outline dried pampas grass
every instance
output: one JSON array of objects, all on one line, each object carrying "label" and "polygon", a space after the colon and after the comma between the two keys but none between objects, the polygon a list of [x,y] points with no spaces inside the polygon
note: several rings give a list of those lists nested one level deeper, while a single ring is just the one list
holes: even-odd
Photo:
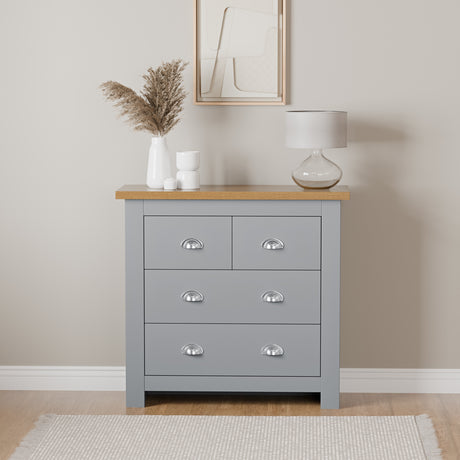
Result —
[{"label": "dried pampas grass", "polygon": [[156,69],[149,68],[143,78],[145,83],[140,95],[131,89],[117,82],[111,81],[105,82],[100,86],[107,100],[115,102],[114,105],[120,109],[121,115],[126,117],[126,121],[136,130],[151,132],[155,136],[164,136],[175,126],[179,123],[184,100],[186,95],[183,85],[183,71],[188,63],[179,59],[168,63],[164,63]]}]

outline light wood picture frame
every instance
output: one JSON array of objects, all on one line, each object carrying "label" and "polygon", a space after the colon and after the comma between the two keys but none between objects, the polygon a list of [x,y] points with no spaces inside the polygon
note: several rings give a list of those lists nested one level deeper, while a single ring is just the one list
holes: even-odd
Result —
[{"label": "light wood picture frame", "polygon": [[286,0],[194,0],[194,103],[198,105],[286,105]]}]

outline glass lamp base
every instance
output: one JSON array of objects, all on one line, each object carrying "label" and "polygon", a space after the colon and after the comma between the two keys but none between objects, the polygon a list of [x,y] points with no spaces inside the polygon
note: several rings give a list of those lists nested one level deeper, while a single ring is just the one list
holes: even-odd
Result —
[{"label": "glass lamp base", "polygon": [[321,150],[315,150],[312,155],[302,162],[297,169],[292,172],[292,178],[296,184],[305,189],[318,188],[328,188],[337,184],[340,180],[342,176],[342,171],[339,166],[329,160],[323,155]]}]

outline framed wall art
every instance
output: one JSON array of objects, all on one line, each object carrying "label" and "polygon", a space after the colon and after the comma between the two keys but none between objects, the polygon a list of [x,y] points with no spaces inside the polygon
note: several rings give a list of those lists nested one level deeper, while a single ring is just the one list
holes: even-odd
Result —
[{"label": "framed wall art", "polygon": [[286,0],[195,0],[195,15],[194,102],[200,105],[284,105],[286,101]]}]

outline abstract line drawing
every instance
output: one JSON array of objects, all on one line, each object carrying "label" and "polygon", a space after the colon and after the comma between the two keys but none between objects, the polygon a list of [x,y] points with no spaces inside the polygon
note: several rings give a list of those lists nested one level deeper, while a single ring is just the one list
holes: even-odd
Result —
[{"label": "abstract line drawing", "polygon": [[195,102],[206,104],[285,104],[285,0],[195,0],[196,4],[195,53]]}]

